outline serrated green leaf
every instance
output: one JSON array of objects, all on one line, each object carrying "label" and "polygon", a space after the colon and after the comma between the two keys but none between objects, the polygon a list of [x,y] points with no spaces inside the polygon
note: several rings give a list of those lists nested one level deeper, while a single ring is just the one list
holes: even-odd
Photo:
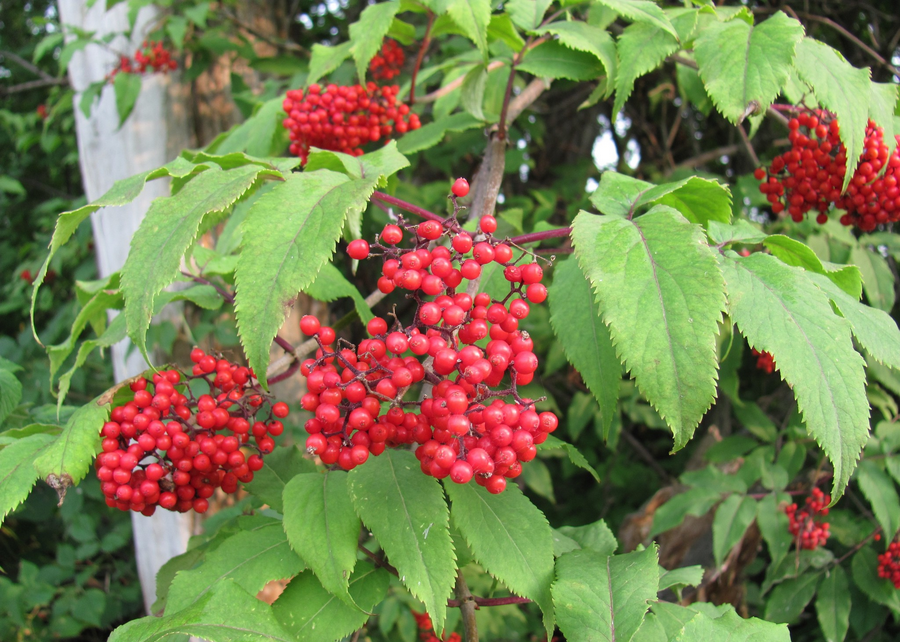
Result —
[{"label": "serrated green leaf", "polygon": [[343,153],[312,148],[305,169],[308,173],[322,168],[344,173],[355,179],[377,179],[380,186],[384,185],[387,178],[409,165],[408,159],[398,151],[397,142],[392,140],[382,147],[375,151],[358,157]]},{"label": "serrated green leaf", "polygon": [[698,517],[704,515],[723,498],[721,491],[708,487],[700,486],[675,495],[655,510],[651,529],[649,535],[651,537],[679,526],[688,515]]},{"label": "serrated green leaf", "polygon": [[283,494],[285,486],[296,475],[314,472],[317,466],[311,461],[304,458],[301,451],[295,446],[279,447],[263,458],[263,467],[254,473],[254,477],[252,481],[243,485],[246,490],[260,499],[272,508],[283,513]]},{"label": "serrated green leaf", "polygon": [[261,104],[252,116],[228,133],[217,148],[217,153],[226,154],[234,152],[245,152],[252,156],[264,157],[274,155],[281,152],[282,139],[278,135],[281,131],[281,120],[284,114],[282,106],[283,96],[278,96]]},{"label": "serrated green leaf", "polygon": [[865,375],[862,358],[853,348],[849,323],[832,312],[828,299],[816,288],[810,287],[811,281],[802,270],[788,266],[774,257],[759,252],[743,259],[730,252],[721,262],[728,290],[728,313],[753,348],[773,354],[780,374],[792,388],[807,429],[827,454],[834,468],[833,502],[841,496],[868,435],[868,405],[865,394]]},{"label": "serrated green leaf", "polygon": [[12,371],[4,368],[0,368],[0,426],[18,405],[22,398],[22,385]]},{"label": "serrated green leaf", "polygon": [[528,31],[536,29],[541,23],[544,15],[553,0],[511,0],[504,4],[504,9],[508,13],[515,24],[522,29]]},{"label": "serrated green leaf", "polygon": [[178,634],[192,635],[211,642],[294,642],[294,638],[282,628],[275,618],[271,607],[239,587],[235,582],[226,580],[218,583],[202,598],[183,610],[160,617],[150,616],[131,621],[115,630],[109,638],[109,642],[157,642]]},{"label": "serrated green leaf", "polygon": [[649,24],[666,32],[677,39],[678,34],[667,16],[657,4],[648,0],[598,0],[598,3],[607,7],[636,23]]},{"label": "serrated green leaf", "polygon": [[554,616],[550,587],[553,580],[553,545],[551,529],[543,514],[512,484],[500,495],[492,495],[483,488],[474,484],[459,485],[451,482],[443,485],[451,502],[451,517],[454,524],[466,540],[476,560],[490,574],[501,581],[515,594],[535,600],[543,612],[545,629],[553,631]]},{"label": "serrated green leaf", "polygon": [[777,624],[756,618],[743,618],[731,610],[718,617],[713,618],[703,613],[699,613],[686,623],[683,629],[673,642],[790,642],[790,634],[787,626]]},{"label": "serrated green leaf", "polygon": [[322,78],[329,74],[340,66],[342,62],[351,56],[351,49],[353,42],[349,40],[345,42],[334,46],[322,45],[317,43],[312,45],[310,61],[309,72],[307,79],[307,84],[312,84],[317,82]]},{"label": "serrated green leaf", "polygon": [[862,280],[860,270],[855,266],[849,265],[841,266],[837,269],[828,269],[822,262],[811,248],[799,241],[785,235],[775,234],[765,238],[763,243],[772,254],[790,266],[802,267],[805,271],[823,275],[833,282],[845,292],[858,299],[861,294]]},{"label": "serrated green leaf", "polygon": [[349,606],[327,591],[323,587],[312,573],[306,571],[293,579],[273,605],[273,612],[284,628],[293,635],[293,639],[305,642],[332,642],[351,634],[365,624],[371,611],[383,600],[388,588],[390,577],[386,571],[370,567],[366,568],[360,567],[349,580],[349,591],[352,599],[360,608]]},{"label": "serrated green leaf", "polygon": [[562,526],[556,531],[577,543],[583,549],[592,550],[602,555],[613,555],[618,547],[617,540],[603,519],[583,526]]},{"label": "serrated green leaf", "polygon": [[380,51],[384,37],[389,30],[396,15],[400,8],[400,2],[384,2],[366,6],[361,13],[358,21],[350,25],[349,32],[351,45],[350,51],[356,63],[357,73],[361,83],[366,80],[366,71],[372,58]]},{"label": "serrated green leaf", "polygon": [[826,642],[844,642],[849,626],[849,617],[851,609],[851,597],[849,584],[846,573],[841,566],[837,565],[829,570],[819,585],[817,592],[816,605],[817,617]]},{"label": "serrated green leaf", "polygon": [[567,47],[558,41],[552,40],[543,43],[530,50],[516,69],[544,78],[563,78],[573,80],[591,80],[603,75],[605,71],[603,65],[594,55]]},{"label": "serrated green leaf", "polygon": [[161,291],[172,283],[178,274],[183,256],[195,240],[202,220],[207,214],[224,211],[250,190],[257,181],[264,177],[280,177],[280,172],[266,169],[258,165],[247,165],[227,170],[220,170],[214,165],[190,181],[174,196],[153,201],[143,221],[131,240],[130,252],[121,272],[121,288],[125,296],[125,317],[129,335],[149,363],[149,357],[146,353],[146,332],[155,308],[154,301]]},{"label": "serrated green leaf", "polygon": [[893,309],[896,299],[893,274],[887,262],[879,253],[858,245],[851,248],[850,261],[858,267],[862,275],[862,285],[870,305],[888,313]]},{"label": "serrated green leaf", "polygon": [[835,114],[840,124],[840,138],[846,149],[847,165],[842,191],[847,188],[858,164],[863,148],[869,110],[870,94],[870,70],[853,68],[835,49],[806,36],[797,46],[794,64],[800,78],[810,85],[818,102]]},{"label": "serrated green leaf", "polygon": [[52,435],[39,433],[19,439],[0,450],[0,525],[9,513],[16,508],[26,499],[38,477],[38,473],[33,466],[33,462],[54,438]]},{"label": "serrated green leaf", "polygon": [[883,139],[888,148],[888,156],[892,155],[898,143],[895,137],[894,116],[898,98],[897,85],[892,83],[880,83],[872,82],[869,105],[869,118],[883,129]]},{"label": "serrated green leaf", "polygon": [[856,472],[856,479],[863,494],[868,500],[875,516],[881,526],[887,541],[892,541],[894,536],[900,528],[900,500],[891,478],[872,461],[864,460],[860,464]]},{"label": "serrated green leaf", "polygon": [[119,126],[120,128],[130,115],[133,109],[141,90],[142,84],[142,76],[134,73],[119,72],[114,78],[113,83],[117,112],[119,116]]},{"label": "serrated green leaf", "polygon": [[757,523],[761,533],[768,547],[772,567],[776,567],[786,556],[792,543],[793,539],[789,532],[789,520],[783,509],[778,505],[778,498],[776,493],[770,493],[759,501],[757,507]]},{"label": "serrated green leaf", "polygon": [[91,467],[93,459],[100,450],[100,440],[99,431],[103,424],[109,418],[110,408],[107,402],[102,402],[102,395],[75,411],[69,419],[59,436],[43,450],[41,455],[33,461],[34,467],[41,478],[48,480],[52,476],[64,481],[65,486],[76,484],[83,479]]},{"label": "serrated green leaf", "polygon": [[892,368],[900,368],[900,332],[894,319],[886,312],[865,305],[850,296],[822,276],[813,274],[810,278],[830,300],[840,313],[850,324],[852,333],[860,344],[876,361]]},{"label": "serrated green leaf", "polygon": [[608,329],[602,320],[590,286],[581,271],[576,260],[568,259],[557,263],[554,270],[553,281],[549,289],[550,322],[570,362],[578,371],[599,405],[603,431],[607,435],[618,410],[618,392],[622,369],[611,340]]},{"label": "serrated green leaf", "polygon": [[757,510],[756,501],[750,497],[742,497],[737,494],[732,494],[721,503],[717,508],[712,527],[713,539],[713,551],[717,567],[720,567],[731,550],[742,538],[745,532],[756,516]]},{"label": "serrated green leaf", "polygon": [[126,338],[126,327],[124,315],[119,314],[112,321],[100,337],[96,339],[84,341],[79,348],[74,361],[68,371],[59,377],[57,399],[57,413],[61,410],[68,393],[72,378],[86,362],[88,356],[97,348],[107,348],[118,343]]},{"label": "serrated green leaf", "polygon": [[600,217],[581,211],[573,223],[572,238],[579,264],[592,283],[605,321],[620,359],[635,378],[638,387],[671,428],[675,437],[675,451],[684,446],[716,395],[716,335],[724,304],[724,282],[700,227],[690,223],[670,206],[658,205],[634,221],[610,216]]},{"label": "serrated green leaf", "polygon": [[568,48],[590,53],[602,62],[609,81],[606,85],[608,93],[613,88],[612,80],[616,78],[616,67],[617,63],[615,42],[606,30],[580,21],[555,22],[537,31],[541,34],[549,33],[558,36],[560,42]]},{"label": "serrated green leaf", "polygon": [[301,289],[314,299],[325,302],[330,302],[343,297],[349,297],[353,300],[356,311],[362,323],[368,323],[374,316],[373,312],[355,286],[343,276],[341,272],[331,263],[326,263],[316,276],[313,283]]},{"label": "serrated green leaf", "polygon": [[357,540],[359,536],[360,523],[351,503],[347,487],[347,474],[342,471],[332,471],[325,474],[313,473],[297,475],[286,486],[284,492],[284,530],[292,547],[308,565],[325,589],[342,600],[352,605],[348,590],[349,580],[357,561]]},{"label": "serrated green leaf", "polygon": [[477,65],[467,73],[460,88],[460,104],[466,112],[470,113],[475,118],[481,120],[485,120],[485,118],[482,107],[484,99],[485,88],[487,83],[488,73],[484,65]]},{"label": "serrated green leaf", "polygon": [[634,87],[634,82],[643,75],[655,69],[670,55],[679,50],[679,44],[675,35],[662,27],[651,23],[639,22],[628,26],[618,37],[616,42],[617,60],[615,83],[615,97],[612,113],[614,121],[621,112]]},{"label": "serrated green leaf", "polygon": [[851,564],[851,574],[854,582],[868,598],[875,602],[883,605],[894,611],[900,611],[900,594],[889,579],[878,577],[877,572],[878,563],[877,554],[873,547],[865,546],[853,556]]},{"label": "serrated green leaf", "polygon": [[250,364],[264,385],[271,341],[285,320],[285,306],[302,290],[311,284],[322,267],[330,259],[348,211],[363,208],[374,190],[377,178],[351,180],[345,175],[325,170],[312,172],[294,173],[254,203],[242,225],[242,251],[235,272],[236,293],[235,304],[237,328]]},{"label": "serrated green leaf", "polygon": [[709,95],[720,112],[732,122],[739,123],[750,113],[763,113],[780,92],[788,77],[797,46],[804,34],[803,25],[779,11],[760,24],[753,27],[740,19],[710,23],[695,41],[694,51],[700,74]]},{"label": "serrated green leaf", "polygon": [[[70,333],[66,340],[58,344],[47,347],[50,364],[50,383],[54,381],[55,375],[68,357],[74,350],[79,337],[87,325],[99,317],[105,322],[107,310],[120,308],[123,298],[121,292],[102,290],[95,293],[82,307],[72,324]],[[4,416],[0,411],[0,422]],[[104,331],[100,330],[99,335]]]},{"label": "serrated green leaf", "polygon": [[519,52],[524,47],[525,43],[513,24],[508,14],[492,14],[487,33],[489,40],[499,40],[503,42],[515,52]]},{"label": "serrated green leaf", "polygon": [[484,123],[466,112],[459,112],[441,120],[426,124],[419,129],[405,134],[400,140],[398,144],[399,151],[405,154],[410,154],[433,147],[442,141],[448,132],[460,132],[482,126]]},{"label": "serrated green leaf", "polygon": [[697,70],[684,64],[676,64],[676,76],[679,93],[683,101],[693,105],[702,113],[708,117],[713,108],[713,102],[709,96]]},{"label": "serrated green leaf", "polygon": [[774,588],[767,602],[765,614],[765,619],[773,622],[786,624],[797,620],[813,597],[823,574],[819,572],[811,572],[792,579],[788,579]]},{"label": "serrated green leaf", "polygon": [[293,577],[304,568],[303,561],[292,551],[280,520],[273,519],[269,522],[248,530],[242,530],[229,537],[211,552],[207,553],[201,564],[192,570],[179,572],[171,584],[167,598],[167,612],[173,613],[184,609],[202,598],[224,580],[231,580],[252,595],[258,593],[268,581]]},{"label": "serrated green leaf", "polygon": [[608,557],[589,550],[572,551],[557,559],[556,578],[552,590],[559,627],[570,642],[630,640],[641,625],[650,600],[656,600],[658,585],[657,560],[657,546],[653,544],[643,551]]},{"label": "serrated green leaf", "polygon": [[3,430],[0,434],[0,449],[36,434],[45,434],[51,436],[58,435],[61,429],[59,425],[52,424],[31,423],[21,428],[14,428]]},{"label": "serrated green leaf", "polygon": [[538,451],[547,450],[562,450],[573,464],[585,470],[591,474],[595,481],[600,482],[600,478],[597,472],[589,463],[582,453],[574,446],[549,434],[543,443],[537,445]]},{"label": "serrated green leaf", "polygon": [[446,12],[453,21],[461,30],[476,46],[482,54],[483,59],[487,63],[488,55],[487,29],[491,19],[491,5],[490,0],[449,0],[446,7]]},{"label": "serrated green leaf", "polygon": [[660,566],[659,591],[664,590],[673,586],[699,586],[703,579],[704,568],[698,565],[667,570]]},{"label": "serrated green leaf", "polygon": [[379,542],[391,562],[398,570],[401,581],[415,597],[422,601],[435,624],[435,631],[441,631],[446,617],[446,604],[455,582],[455,557],[449,532],[449,512],[439,483],[435,478],[422,477],[418,460],[410,451],[389,450],[352,471],[349,476],[350,495],[357,513]]}]

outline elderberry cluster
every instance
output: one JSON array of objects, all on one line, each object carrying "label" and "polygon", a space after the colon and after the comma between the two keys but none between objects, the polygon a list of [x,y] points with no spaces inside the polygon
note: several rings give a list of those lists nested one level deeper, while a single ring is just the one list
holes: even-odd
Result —
[{"label": "elderberry cluster", "polygon": [[362,146],[390,136],[394,132],[401,134],[417,129],[421,126],[418,115],[410,111],[408,105],[397,104],[396,96],[400,88],[396,85],[379,86],[372,82],[365,85],[341,86],[330,84],[324,87],[317,84],[310,85],[305,92],[301,89],[289,90],[283,103],[283,109],[287,115],[282,124],[290,133],[290,153],[299,157],[305,165],[311,146],[358,156],[363,154]]},{"label": "elderberry cluster", "polygon": [[[539,365],[532,339],[517,326],[530,313],[530,304],[540,304],[548,297],[540,264],[522,261],[533,256],[523,250],[515,261],[513,247],[493,237],[498,222],[491,216],[481,217],[478,234],[465,233],[456,221],[456,197],[467,193],[466,189],[454,189],[455,214],[447,219],[387,225],[372,245],[361,239],[348,244],[348,255],[362,261],[375,252],[384,261],[378,286],[385,294],[401,288],[415,304],[415,313],[409,325],[376,317],[366,325],[370,337],[356,346],[335,347],[336,333],[310,314],[301,319],[300,329],[320,344],[315,357],[304,362],[300,369],[310,391],[301,398],[301,406],[316,415],[306,423],[308,451],[348,471],[388,448],[417,443],[416,455],[424,474],[464,484],[473,478],[493,494],[504,491],[507,481],[521,474],[521,463],[534,459],[538,445],[559,425],[555,414],[537,411],[532,400],[520,398],[516,386],[530,384]],[[502,265],[511,291],[501,300],[493,300],[487,292],[469,294],[462,281],[475,282],[491,261]],[[404,401],[407,390],[419,383],[426,385],[421,401]],[[405,233],[410,236],[411,246],[400,248]],[[483,349],[475,343],[488,340]],[[506,379],[507,388],[496,389]],[[382,402],[390,404],[383,413]]]},{"label": "elderberry cluster", "polygon": [[419,613],[415,611],[411,611],[419,631],[419,639],[423,642],[461,642],[461,637],[458,633],[454,632],[447,637],[443,639],[437,636],[433,629],[433,625],[429,613]]},{"label": "elderberry cluster", "polygon": [[145,73],[149,70],[153,73],[166,73],[177,68],[177,62],[171,57],[171,52],[164,47],[162,41],[152,42],[144,41],[141,48],[136,50],[133,60],[126,56],[120,56],[119,65],[109,75],[107,79],[111,82],[117,73]]},{"label": "elderberry cluster", "polygon": [[[263,465],[263,456],[275,448],[273,438],[285,430],[281,421],[290,412],[286,403],[270,404],[249,369],[215,357],[196,347],[190,355],[194,364],[191,376],[185,377],[176,368],[153,373],[152,381],[142,377],[130,383],[133,399],[112,409],[110,420],[101,428],[102,450],[95,463],[108,506],[152,515],[158,505],[167,510],[206,512],[209,499],[218,487],[227,493],[236,492],[238,482],[249,482]],[[185,380],[207,386],[208,394],[196,395],[198,385],[185,386]],[[267,417],[261,421],[256,416],[265,409]]]},{"label": "elderberry cluster", "polygon": [[370,62],[369,67],[369,71],[373,79],[378,80],[389,80],[399,75],[402,67],[405,61],[405,55],[402,49],[397,42],[391,39],[386,39],[382,46],[380,53],[375,55]]},{"label": "elderberry cluster", "polygon": [[900,589],[900,542],[894,541],[889,544],[886,552],[882,554],[878,555],[878,566],[877,571],[880,578],[888,579],[892,582],[895,588]]},{"label": "elderberry cluster", "polygon": [[841,192],[847,169],[847,152],[841,140],[839,122],[828,111],[802,111],[789,121],[791,149],[776,157],[767,168],[759,167],[753,175],[763,182],[759,188],[766,196],[776,214],[786,210],[795,222],[801,222],[809,210],[818,210],[817,223],[827,222],[827,211],[833,206],[846,212],[840,220],[843,225],[854,225],[864,231],[873,231],[877,225],[900,220],[900,154],[897,148],[889,154],[883,129],[870,120],[866,128],[863,153],[846,192]]},{"label": "elderberry cluster", "polygon": [[786,506],[785,511],[789,518],[789,532],[794,536],[798,549],[813,550],[818,547],[825,544],[829,536],[829,523],[816,520],[816,516],[827,516],[829,510],[827,506],[831,500],[830,495],[825,495],[819,488],[814,488],[806,501],[805,507],[799,510],[796,503]]}]

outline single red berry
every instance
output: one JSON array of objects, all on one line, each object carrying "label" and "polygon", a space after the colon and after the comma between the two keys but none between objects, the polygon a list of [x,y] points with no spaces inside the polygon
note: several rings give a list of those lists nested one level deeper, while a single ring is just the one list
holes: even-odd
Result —
[{"label": "single red berry", "polygon": [[272,410],[273,414],[277,417],[281,418],[285,418],[289,413],[289,408],[287,404],[283,402],[278,402],[272,406]]},{"label": "single red berry", "polygon": [[469,185],[468,181],[464,178],[460,177],[455,180],[452,186],[451,190],[454,196],[461,198],[466,196],[469,192]]},{"label": "single red berry", "polygon": [[480,229],[487,234],[491,234],[497,230],[497,222],[496,218],[490,215],[486,215],[481,217],[479,224]]},{"label": "single red berry", "polygon": [[302,333],[308,336],[312,336],[319,332],[321,325],[319,320],[315,316],[309,315],[304,315],[300,321],[300,328]]},{"label": "single red berry", "polygon": [[348,254],[352,259],[359,260],[365,260],[369,255],[369,245],[367,241],[363,239],[357,239],[348,244],[347,250]]}]

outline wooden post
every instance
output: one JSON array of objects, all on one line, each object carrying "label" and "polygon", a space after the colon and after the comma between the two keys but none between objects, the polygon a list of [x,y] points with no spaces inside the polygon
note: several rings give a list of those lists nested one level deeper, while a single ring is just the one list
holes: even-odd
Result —
[{"label": "wooden post", "polygon": [[[120,129],[112,86],[105,88],[90,117],[86,118],[79,109],[80,93],[75,94],[76,129],[82,175],[88,202],[97,199],[118,180],[165,164],[190,144],[187,94],[177,81],[177,75],[152,74],[144,77],[142,90],[131,116]],[[149,518],[134,512],[132,518],[138,569],[147,613],[155,600],[155,581],[158,570],[168,559],[185,551],[192,529],[191,516],[160,510]],[[106,276],[120,269],[125,262],[133,235],[153,199],[169,194],[168,181],[158,180],[147,184],[142,193],[133,203],[122,207],[102,209],[91,215],[100,276]],[[128,31],[127,3],[122,3],[107,12],[102,1],[89,8],[86,0],[59,0],[61,24],[97,32],[97,36]],[[106,49],[91,45],[74,55],[68,69],[70,81],[78,93],[91,83],[105,78],[118,62],[116,56]],[[127,340],[111,348],[116,381],[141,373],[148,366],[136,350],[128,354],[129,344]],[[132,43],[122,36],[110,43],[113,49],[132,54],[144,39],[138,35]],[[147,7],[139,13],[135,35],[155,19],[155,10]]]}]

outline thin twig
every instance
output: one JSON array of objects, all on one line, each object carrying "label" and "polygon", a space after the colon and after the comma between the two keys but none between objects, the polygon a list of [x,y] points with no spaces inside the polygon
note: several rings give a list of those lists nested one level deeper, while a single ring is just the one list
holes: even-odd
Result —
[{"label": "thin twig", "polygon": [[455,593],[459,606],[461,617],[463,621],[464,633],[466,642],[478,642],[479,637],[476,620],[474,599],[466,583],[461,570],[457,570]]},{"label": "thin twig", "polygon": [[5,50],[0,50],[0,57],[7,58],[18,64],[38,76],[47,81],[56,81],[57,79],[35,65],[12,52]]},{"label": "thin twig", "polygon": [[434,12],[428,9],[428,21],[426,29],[417,57],[414,68],[412,72],[408,103],[411,105],[415,102],[415,91],[417,76],[426,52],[431,42],[431,30],[434,22],[435,16]]}]

